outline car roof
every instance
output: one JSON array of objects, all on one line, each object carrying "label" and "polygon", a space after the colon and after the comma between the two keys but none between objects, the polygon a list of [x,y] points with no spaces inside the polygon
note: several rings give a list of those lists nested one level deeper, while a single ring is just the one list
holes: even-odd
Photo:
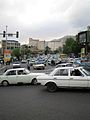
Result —
[{"label": "car roof", "polygon": [[57,69],[79,69],[84,67],[57,67],[59,68],[54,68]]},{"label": "car roof", "polygon": [[16,70],[23,70],[27,68],[15,68],[13,69],[9,69],[5,72],[9,71]]},{"label": "car roof", "polygon": [[56,66],[60,65],[64,65],[73,64],[71,63],[62,63],[60,64],[59,64]]}]

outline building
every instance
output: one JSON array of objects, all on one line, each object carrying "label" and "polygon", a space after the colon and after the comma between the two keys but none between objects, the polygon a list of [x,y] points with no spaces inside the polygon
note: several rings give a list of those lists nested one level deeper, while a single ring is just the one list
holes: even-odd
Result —
[{"label": "building", "polygon": [[5,54],[4,53],[4,50],[7,49],[12,51],[14,48],[20,48],[20,43],[18,41],[14,40],[6,40],[8,41],[4,40],[1,40],[0,43],[1,55]]},{"label": "building", "polygon": [[48,43],[48,47],[51,48],[52,52],[53,51],[59,48],[59,47],[63,47],[62,43],[59,41],[49,41]]},{"label": "building", "polygon": [[36,47],[38,50],[44,51],[46,46],[49,46],[47,47],[51,48],[52,51],[56,50],[60,47],[61,48],[63,48],[63,44],[64,45],[66,40],[68,39],[66,38],[71,38],[76,39],[75,36],[65,36],[59,39],[55,39],[50,41],[44,41],[46,40],[41,41],[38,39],[29,38],[29,45],[28,46]]},{"label": "building", "polygon": [[43,50],[42,51],[45,49],[46,45],[47,44],[45,40],[41,41],[39,39],[35,39],[29,38],[29,46],[31,46],[35,47],[39,50]]},{"label": "building", "polygon": [[29,38],[29,46],[38,47],[38,43],[39,41],[40,40],[36,39]]},{"label": "building", "polygon": [[53,51],[59,48],[59,47],[63,49],[63,46],[68,38],[74,38],[72,39],[76,40],[76,37],[74,36],[64,36],[64,37],[57,39],[52,40],[48,42],[48,47],[51,48],[52,52]]}]

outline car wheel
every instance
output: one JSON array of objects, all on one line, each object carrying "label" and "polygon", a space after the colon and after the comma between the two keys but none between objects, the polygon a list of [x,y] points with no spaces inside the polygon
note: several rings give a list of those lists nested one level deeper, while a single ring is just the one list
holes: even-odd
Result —
[{"label": "car wheel", "polygon": [[2,83],[3,86],[8,86],[9,85],[8,81],[4,80]]},{"label": "car wheel", "polygon": [[34,78],[31,83],[32,85],[36,85],[37,84],[37,80],[38,79]]},{"label": "car wheel", "polygon": [[57,87],[55,83],[48,83],[47,86],[47,90],[50,92],[55,92],[57,89]]}]

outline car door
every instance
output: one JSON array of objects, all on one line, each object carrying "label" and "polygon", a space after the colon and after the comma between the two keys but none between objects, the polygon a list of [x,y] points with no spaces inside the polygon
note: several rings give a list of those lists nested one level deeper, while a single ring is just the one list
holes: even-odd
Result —
[{"label": "car door", "polygon": [[17,79],[16,70],[11,70],[10,72],[9,70],[3,79],[8,81],[10,85],[11,84],[16,84],[17,83],[16,80]]},{"label": "car door", "polygon": [[18,70],[17,73],[17,83],[29,83],[30,79],[29,81],[29,74],[28,74],[23,70]]},{"label": "car door", "polygon": [[[70,86],[73,87],[87,87],[88,83],[87,77],[83,75],[81,71],[78,69],[77,69],[73,71],[72,70],[70,72]],[[73,74],[71,73],[73,72]]]},{"label": "car door", "polygon": [[58,69],[54,75],[53,78],[58,86],[64,86],[62,87],[66,86],[69,86],[69,71],[70,70],[66,69],[62,68],[64,69]]}]

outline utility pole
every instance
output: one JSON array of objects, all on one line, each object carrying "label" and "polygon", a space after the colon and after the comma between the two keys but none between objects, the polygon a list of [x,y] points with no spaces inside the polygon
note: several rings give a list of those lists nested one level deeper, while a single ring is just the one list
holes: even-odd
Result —
[{"label": "utility pole", "polygon": [[7,49],[7,28],[8,26],[6,24],[6,51]]}]

